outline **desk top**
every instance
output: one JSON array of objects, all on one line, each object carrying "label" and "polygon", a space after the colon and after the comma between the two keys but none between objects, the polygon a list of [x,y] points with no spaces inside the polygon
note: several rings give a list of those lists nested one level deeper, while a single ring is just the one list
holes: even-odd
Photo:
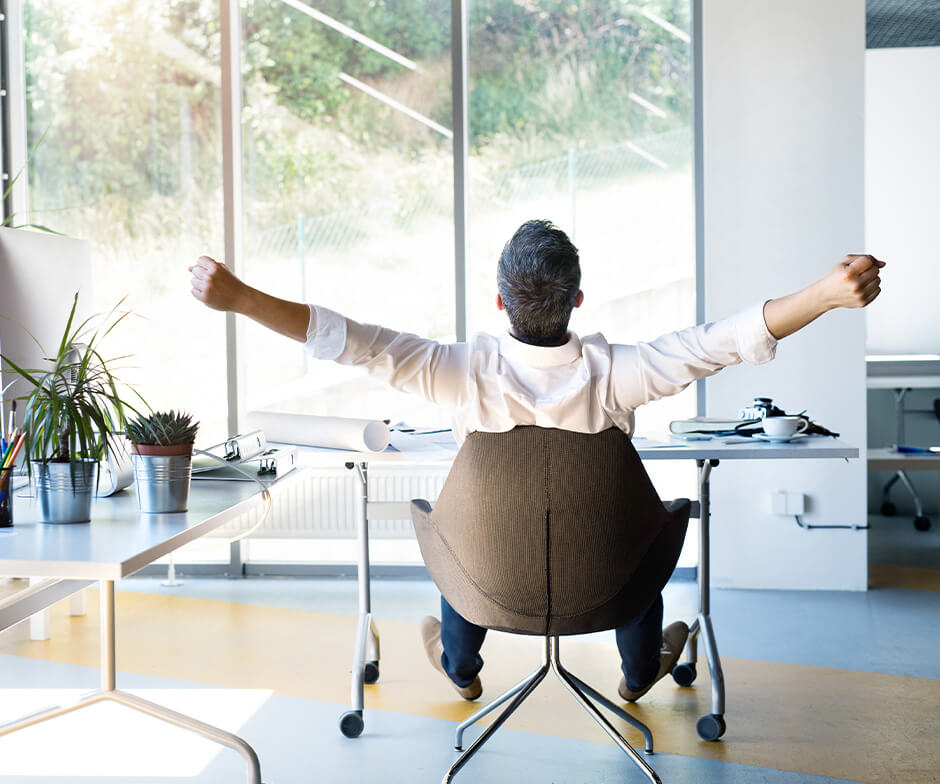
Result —
[{"label": "desk top", "polygon": [[192,483],[188,512],[171,514],[140,514],[134,486],[111,497],[95,499],[92,509],[93,522],[74,524],[41,524],[38,500],[14,496],[14,527],[0,530],[0,574],[98,580],[116,580],[126,577],[181,546],[214,530],[257,503],[260,491],[256,483],[212,480],[200,480]]},{"label": "desk top", "polygon": [[642,460],[675,459],[761,460],[768,459],[810,459],[855,458],[859,457],[859,450],[837,439],[824,436],[810,436],[788,443],[776,443],[748,438],[725,439],[718,437],[705,441],[695,441],[683,443],[656,442],[638,437],[633,441]]},{"label": "desk top", "polygon": [[[0,574],[96,580],[117,580],[128,576],[170,552],[222,526],[258,502],[259,490],[255,483],[218,480],[197,480],[192,483],[188,513],[140,515],[134,488],[94,502],[92,524],[41,524],[38,500],[15,496],[15,526],[0,530]],[[727,443],[719,438],[688,443],[672,443],[635,438],[638,453],[644,460],[707,459],[733,460],[849,458],[858,457],[858,450],[838,440],[825,437],[808,437],[785,445],[766,442]],[[336,466],[346,462],[383,462],[414,463],[429,462],[421,451],[370,453],[303,447],[300,451],[300,466]],[[277,485],[291,482],[303,472],[295,469],[278,481]]]},{"label": "desk top", "polygon": [[[787,443],[775,443],[751,439],[730,439],[718,437],[702,441],[659,440],[635,436],[634,443],[640,457],[645,460],[682,459],[718,459],[725,460],[858,458],[859,450],[838,439],[821,436],[812,436]],[[436,462],[428,459],[423,451],[408,451],[362,452],[306,447],[300,447],[300,465],[334,466],[347,462],[376,463],[413,463]],[[452,460],[458,450],[454,444],[451,452],[438,456],[437,461]]]},{"label": "desk top", "polygon": [[874,389],[897,389],[902,388],[919,389],[940,387],[940,358],[936,355],[925,355],[921,356],[889,356],[867,359],[867,387]]},{"label": "desk top", "polygon": [[868,469],[873,470],[940,470],[940,453],[917,454],[913,453],[900,453],[890,448],[874,448],[867,451]]}]

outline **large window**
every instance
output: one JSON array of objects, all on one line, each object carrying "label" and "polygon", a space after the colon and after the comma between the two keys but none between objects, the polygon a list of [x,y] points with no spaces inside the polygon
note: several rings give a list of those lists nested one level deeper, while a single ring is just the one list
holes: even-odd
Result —
[{"label": "large window", "polygon": [[[314,6],[281,0],[249,0],[243,5],[245,106],[243,116],[246,245],[245,278],[283,297],[315,302],[357,319],[444,340],[454,340],[454,273],[450,21],[450,0],[423,0],[405,3],[317,2]],[[415,398],[393,392],[354,369],[306,360],[302,349],[249,323],[240,337],[246,364],[244,407],[268,407],[316,413],[426,422],[439,420],[445,414]]]},{"label": "large window", "polygon": [[[585,304],[573,313],[571,328],[582,335],[600,331],[612,342],[642,341],[695,322],[695,262],[693,210],[689,4],[685,2],[632,3],[601,1],[575,3],[553,0],[530,4],[487,0],[471,3],[470,50],[470,266],[469,312],[472,330],[505,330],[506,316],[495,309],[495,266],[502,246],[519,224],[530,218],[549,218],[568,233],[580,250]],[[638,411],[639,431],[663,430],[670,419],[695,413],[692,392]]]},{"label": "large window", "polygon": [[[495,263],[503,243],[524,219],[547,216],[568,231],[582,251],[586,303],[571,322],[580,333],[602,331],[614,342],[649,338],[694,321],[694,239],[692,198],[689,11],[688,2],[649,3],[475,0],[469,6],[470,106],[468,332],[505,330],[505,316],[495,309]],[[446,340],[455,335],[451,119],[450,2],[436,0],[392,5],[320,1],[315,8],[282,0],[251,0],[244,5],[246,277],[286,297],[310,299],[355,317]],[[248,324],[241,338],[247,361],[244,406],[429,420],[443,413],[388,391],[345,369],[306,361],[298,348]],[[670,418],[695,412],[689,393],[641,413],[641,427],[660,430]]]},{"label": "large window", "polygon": [[[695,321],[695,263],[692,174],[690,0],[533,0],[469,0],[469,119],[467,325],[457,325],[454,236],[454,174],[450,0],[354,2],[350,0],[242,0],[240,83],[244,244],[240,272],[249,282],[282,297],[316,302],[355,318],[450,341],[460,331],[504,331],[506,317],[494,308],[496,260],[505,241],[526,218],[550,218],[570,234],[581,251],[585,305],[574,314],[571,327],[580,334],[602,331],[612,343],[647,339]],[[31,148],[29,221],[92,241],[97,306],[105,309],[126,294],[137,316],[113,335],[112,352],[132,355],[132,378],[154,405],[194,409],[209,441],[224,434],[226,416],[225,320],[190,299],[186,266],[201,252],[223,258],[220,4],[228,0],[24,0],[28,143]],[[359,372],[306,358],[299,346],[249,323],[238,322],[239,412],[263,408],[386,418],[432,425],[446,420],[446,413],[365,379]],[[639,432],[662,432],[670,419],[696,412],[692,390],[639,411]],[[663,494],[690,492],[691,470],[675,466],[655,469]]]},{"label": "large window", "polygon": [[154,406],[190,409],[203,421],[203,436],[213,439],[225,430],[225,347],[223,319],[196,304],[189,294],[187,265],[202,252],[221,254],[222,236],[218,15],[215,3],[107,0],[79,4],[68,0],[28,0],[24,3],[27,135],[32,156],[29,167],[29,214],[14,216],[14,224],[29,222],[90,241],[93,270],[93,297],[97,311],[109,309],[123,297],[134,314],[106,339],[109,356],[129,355],[119,376],[132,381]]}]

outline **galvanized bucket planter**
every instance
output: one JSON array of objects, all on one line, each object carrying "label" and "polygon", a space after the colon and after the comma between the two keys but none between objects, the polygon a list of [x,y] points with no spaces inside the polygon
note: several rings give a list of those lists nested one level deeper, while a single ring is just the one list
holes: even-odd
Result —
[{"label": "galvanized bucket planter", "polygon": [[91,505],[95,492],[98,464],[95,460],[81,460],[72,462],[36,462],[32,464],[36,474],[36,487],[40,502],[41,513],[43,522],[55,524],[80,523],[89,522],[91,518]]},{"label": "galvanized bucket planter", "polygon": [[136,487],[140,511],[145,514],[187,512],[191,477],[192,455],[193,444],[167,446],[139,445],[132,445]]}]

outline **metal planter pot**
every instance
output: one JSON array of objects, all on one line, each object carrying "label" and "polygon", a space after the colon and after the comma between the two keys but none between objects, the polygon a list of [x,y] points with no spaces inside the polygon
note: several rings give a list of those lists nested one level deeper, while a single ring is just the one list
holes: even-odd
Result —
[{"label": "metal planter pot", "polygon": [[44,523],[61,524],[90,522],[91,516],[91,506],[95,491],[98,463],[92,460],[84,460],[68,463],[38,462],[34,464],[37,493],[39,497],[42,519]]},{"label": "metal planter pot", "polygon": [[147,514],[186,512],[188,507],[192,460],[192,445],[182,445],[182,447],[159,447],[138,445],[132,448],[136,486],[140,512]]}]

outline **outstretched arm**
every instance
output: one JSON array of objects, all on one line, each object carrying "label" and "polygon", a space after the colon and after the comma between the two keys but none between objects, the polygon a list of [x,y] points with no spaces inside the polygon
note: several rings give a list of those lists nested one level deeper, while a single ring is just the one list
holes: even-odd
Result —
[{"label": "outstretched arm", "polygon": [[826,276],[803,290],[778,299],[769,300],[764,307],[763,314],[768,329],[775,338],[782,339],[801,329],[829,310],[840,307],[855,308],[865,307],[877,297],[881,291],[879,272],[886,264],[870,255],[849,255],[837,264]]},{"label": "outstretched arm", "polygon": [[243,283],[223,265],[203,255],[189,269],[192,274],[191,289],[194,297],[213,309],[241,314],[278,333],[306,344],[307,351],[316,358],[362,367],[371,375],[404,392],[420,394],[430,401],[456,409],[463,405],[466,399],[468,350],[467,343],[441,344],[436,341],[368,324],[361,324],[326,309],[276,298]]},{"label": "outstretched arm", "polygon": [[639,343],[634,346],[612,346],[613,363],[618,367],[612,374],[612,407],[631,410],[644,403],[677,393],[693,381],[716,373],[723,368],[741,362],[760,364],[773,358],[778,340],[801,329],[827,311],[839,307],[857,308],[866,306],[880,294],[879,271],[885,264],[869,255],[852,255],[837,264],[825,277],[803,290],[747,309],[729,318],[668,334],[648,343]]},{"label": "outstretched arm", "polygon": [[200,256],[189,269],[192,274],[191,289],[194,297],[213,309],[238,313],[249,317],[266,327],[295,340],[306,342],[310,311],[306,304],[283,300],[264,293],[245,284],[223,265],[206,256]]}]

